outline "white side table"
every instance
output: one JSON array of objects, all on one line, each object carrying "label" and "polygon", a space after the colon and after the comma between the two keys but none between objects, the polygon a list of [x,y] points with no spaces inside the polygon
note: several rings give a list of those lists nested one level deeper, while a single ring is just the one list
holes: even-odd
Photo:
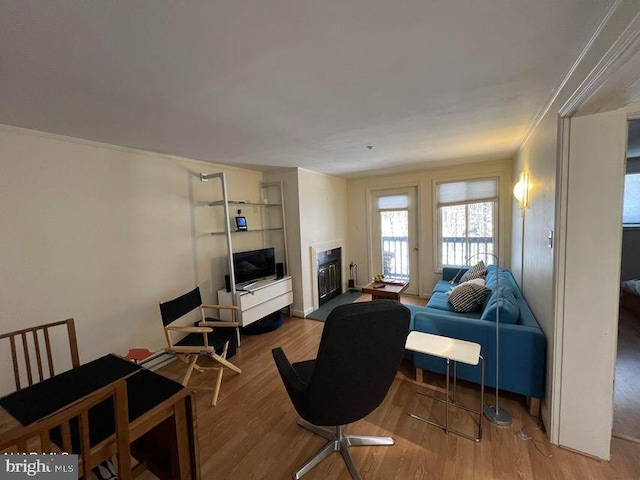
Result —
[{"label": "white side table", "polygon": [[[480,344],[442,336],[413,331],[408,336],[405,347],[407,350],[430,355],[446,359],[446,396],[444,400],[430,395],[425,395],[438,401],[445,403],[446,415],[444,425],[414,414],[408,414],[412,417],[430,424],[444,429],[447,433],[451,432],[477,442],[481,441],[483,428],[483,416],[482,411],[484,400],[484,359],[480,354]],[[456,370],[457,362],[462,362],[471,365],[477,365],[481,360],[481,373],[480,406],[479,410],[474,410],[456,403]],[[476,437],[449,428],[449,407],[459,408],[478,415],[479,419],[478,433]],[[453,387],[453,397],[450,396],[450,361],[454,362]],[[422,369],[416,369],[417,382],[422,383]]]}]

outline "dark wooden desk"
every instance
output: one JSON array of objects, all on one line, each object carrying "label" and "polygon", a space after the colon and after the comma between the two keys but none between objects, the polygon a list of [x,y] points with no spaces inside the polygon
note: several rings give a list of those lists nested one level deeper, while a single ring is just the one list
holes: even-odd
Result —
[{"label": "dark wooden desk", "polygon": [[[0,424],[0,435],[13,429],[36,422],[64,409],[95,391],[121,379],[125,379],[127,386],[130,450],[134,457],[145,464],[149,470],[161,479],[200,479],[195,413],[191,392],[179,384],[114,355],[107,355],[0,399],[0,405],[4,410]],[[108,401],[89,409],[89,416],[98,426],[90,432],[92,446],[101,442],[115,432],[113,405]],[[52,431],[52,441],[56,441],[56,433]]]},{"label": "dark wooden desk", "polygon": [[372,300],[381,299],[390,299],[400,301],[400,295],[407,289],[409,284],[408,282],[396,283],[391,283],[375,282],[375,281],[368,284],[362,288],[363,293],[372,295]]}]

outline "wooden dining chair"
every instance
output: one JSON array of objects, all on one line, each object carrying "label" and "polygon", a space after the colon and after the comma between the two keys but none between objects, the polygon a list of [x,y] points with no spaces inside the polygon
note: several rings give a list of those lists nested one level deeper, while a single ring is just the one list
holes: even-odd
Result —
[{"label": "wooden dining chair", "polygon": [[[125,380],[119,380],[104,387],[63,409],[40,420],[25,426],[16,426],[3,434],[0,440],[0,452],[9,453],[29,453],[48,454],[57,452],[78,453],[78,478],[90,478],[90,472],[101,463],[112,457],[115,451],[118,478],[122,480],[132,479],[127,396],[127,388]],[[90,414],[90,410],[103,405],[110,401],[113,406],[113,418],[107,418],[103,415]],[[108,425],[105,435],[105,421]]]},{"label": "wooden dining chair", "polygon": [[58,353],[61,349],[52,347],[52,336],[56,341],[59,336],[65,335],[64,329],[66,328],[70,358],[70,369],[80,366],[74,319],[70,318],[65,320],[23,329],[5,334],[0,334],[0,346],[8,341],[10,345],[15,383],[15,389],[19,390],[53,376],[63,370],[56,371],[54,360],[60,365],[63,360]]}]

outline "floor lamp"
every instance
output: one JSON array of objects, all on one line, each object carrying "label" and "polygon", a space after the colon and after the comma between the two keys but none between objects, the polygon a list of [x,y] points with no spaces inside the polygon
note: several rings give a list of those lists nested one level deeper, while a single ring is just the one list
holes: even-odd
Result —
[{"label": "floor lamp", "polygon": [[[499,354],[499,328],[500,306],[499,302],[500,298],[499,281],[499,258],[494,254],[486,252],[476,254],[470,257],[464,264],[468,267],[470,260],[478,256],[490,256],[494,258],[496,263],[496,323],[496,361],[495,368],[496,372],[495,382],[496,386],[495,405],[485,404],[483,407],[483,412],[486,418],[493,423],[500,426],[509,426],[512,422],[512,416],[507,410],[499,407],[499,363],[500,359]],[[459,274],[455,275],[454,280],[458,280]]]},{"label": "floor lamp", "polygon": [[495,367],[496,371],[495,384],[496,393],[495,398],[495,405],[485,404],[483,407],[483,411],[486,418],[493,423],[500,426],[509,426],[512,422],[512,416],[507,410],[499,407],[499,366],[500,360],[499,337],[500,299],[499,280],[500,276],[499,267],[499,260],[497,256],[493,254],[487,253],[484,255],[490,255],[495,259],[496,263],[496,330],[496,362]]}]

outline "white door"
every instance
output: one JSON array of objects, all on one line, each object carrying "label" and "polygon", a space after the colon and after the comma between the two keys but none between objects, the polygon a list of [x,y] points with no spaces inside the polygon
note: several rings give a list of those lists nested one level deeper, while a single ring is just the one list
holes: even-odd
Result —
[{"label": "white door", "polygon": [[405,281],[410,281],[409,286],[405,293],[417,295],[419,282],[418,271],[417,206],[417,198],[416,187],[391,189],[371,191],[371,228],[372,250],[371,269],[372,277],[379,273],[383,273],[386,279]]},{"label": "white door", "polygon": [[[562,333],[559,357],[553,361],[560,367],[559,382],[554,382],[554,391],[559,387],[558,441],[560,445],[603,459],[609,460],[613,413],[613,384],[615,371],[616,349],[622,231],[621,225],[626,131],[626,117],[623,110],[571,118],[569,154],[566,188],[566,217],[564,261],[559,267],[564,272],[564,297],[558,299],[563,315],[563,324],[554,331]],[[592,275],[597,272],[597,282]]]}]

